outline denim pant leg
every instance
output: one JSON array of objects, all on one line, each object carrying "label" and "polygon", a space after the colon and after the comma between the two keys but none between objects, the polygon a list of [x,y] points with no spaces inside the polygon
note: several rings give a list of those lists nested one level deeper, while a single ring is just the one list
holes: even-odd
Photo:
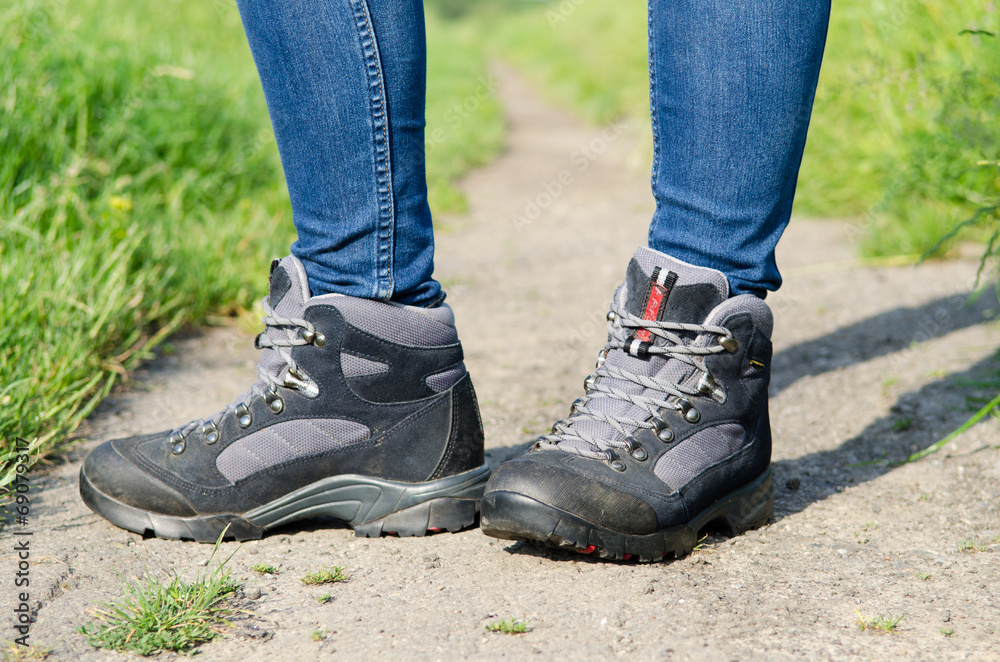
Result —
[{"label": "denim pant leg", "polygon": [[781,283],[774,256],[776,243],[788,222],[825,42],[830,0],[648,0],[650,90],[654,143],[652,187],[657,206],[649,231],[648,246],[694,264],[718,269],[728,276],[733,293],[775,291]]},{"label": "denim pant leg", "polygon": [[239,9],[263,87],[289,190],[298,237],[291,252],[303,261],[314,294],[335,293],[428,306],[443,298],[440,286],[433,278],[433,234],[425,181],[424,152],[426,49],[422,1],[415,0],[238,0]]}]

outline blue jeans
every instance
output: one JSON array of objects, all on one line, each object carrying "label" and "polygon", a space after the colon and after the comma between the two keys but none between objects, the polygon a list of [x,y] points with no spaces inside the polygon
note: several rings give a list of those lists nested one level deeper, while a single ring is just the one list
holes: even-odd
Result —
[{"label": "blue jeans", "polygon": [[[425,180],[424,139],[426,47],[421,0],[237,0],[264,90],[289,190],[298,237],[291,251],[303,261],[314,295],[332,292],[426,306],[442,301],[443,291],[433,277],[433,233]],[[733,291],[763,293],[781,285],[773,250],[788,221],[826,35],[830,0],[702,0],[648,0],[650,89],[654,142],[652,187],[657,207],[649,230],[649,246],[692,263],[717,269],[728,275]]]}]

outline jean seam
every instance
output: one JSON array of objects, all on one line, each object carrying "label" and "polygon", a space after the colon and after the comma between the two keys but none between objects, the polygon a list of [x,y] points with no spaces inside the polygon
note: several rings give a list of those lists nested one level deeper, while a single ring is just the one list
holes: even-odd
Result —
[{"label": "jean seam", "polygon": [[[653,142],[653,154],[650,179],[651,189],[655,196],[657,176],[658,176],[660,152],[659,147],[659,128],[657,118],[655,95],[656,90],[654,32],[653,27],[653,0],[647,0],[647,46],[651,131]],[[658,215],[654,214],[648,230],[647,245],[652,245],[653,231]],[[657,208],[660,202],[657,200]]]},{"label": "jean seam", "polygon": [[352,1],[369,90],[370,115],[372,122],[372,136],[375,161],[377,216],[377,279],[376,290],[373,294],[375,298],[387,300],[391,297],[393,289],[393,236],[395,212],[393,194],[387,105],[383,70],[367,0]]}]

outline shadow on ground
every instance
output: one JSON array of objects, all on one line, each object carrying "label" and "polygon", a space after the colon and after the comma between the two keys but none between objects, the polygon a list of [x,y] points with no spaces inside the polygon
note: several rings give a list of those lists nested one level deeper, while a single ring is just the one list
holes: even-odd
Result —
[{"label": "shadow on ground", "polygon": [[919,306],[895,308],[833,331],[821,337],[796,344],[777,353],[772,360],[772,375],[769,393],[773,397],[804,377],[818,375],[905,350],[913,345],[946,335],[957,330],[973,326],[997,314],[998,294],[995,289],[990,288],[974,299],[972,292],[942,297]]}]

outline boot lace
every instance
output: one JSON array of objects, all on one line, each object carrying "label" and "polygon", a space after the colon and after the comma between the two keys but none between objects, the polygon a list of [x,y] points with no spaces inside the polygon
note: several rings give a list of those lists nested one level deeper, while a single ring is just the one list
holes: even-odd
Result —
[{"label": "boot lace", "polygon": [[322,334],[317,333],[313,324],[304,318],[284,317],[275,314],[266,296],[262,300],[264,331],[255,338],[255,348],[275,353],[281,361],[266,361],[264,353],[257,365],[257,380],[249,390],[211,417],[193,421],[172,431],[168,439],[174,453],[178,454],[184,450],[186,439],[195,430],[202,429],[208,443],[214,443],[218,438],[218,425],[227,414],[235,414],[242,427],[248,427],[250,419],[249,405],[254,394],[267,402],[272,412],[279,413],[283,410],[284,405],[277,393],[277,386],[298,390],[308,397],[315,397],[319,392],[317,384],[305,373],[291,356],[290,348],[310,344],[324,346],[326,341]]},{"label": "boot lace", "polygon": [[[722,389],[709,373],[704,363],[704,356],[730,351],[723,345],[736,342],[729,330],[721,326],[645,320],[612,303],[608,319],[608,342],[599,355],[597,368],[585,381],[586,395],[574,402],[570,416],[557,422],[550,433],[539,438],[534,445],[539,449],[556,449],[589,458],[605,461],[614,460],[613,448],[632,452],[635,448],[634,434],[638,429],[656,429],[656,419],[664,409],[687,413],[692,406],[689,397],[711,395],[717,399],[725,397]],[[609,352],[627,350],[634,338],[634,331],[647,329],[651,335],[648,353],[683,362],[702,372],[698,388],[637,374],[605,362]],[[621,415],[613,415],[592,408],[589,403],[596,398],[609,398],[634,405],[651,415],[640,420]],[[608,439],[595,436],[578,424],[587,419],[605,423],[619,433],[623,439]],[[630,393],[607,382],[606,377],[640,385],[657,394]],[[703,346],[681,337],[679,333],[710,334],[720,337],[718,343]],[[564,444],[571,440],[585,443],[581,444]]]}]

